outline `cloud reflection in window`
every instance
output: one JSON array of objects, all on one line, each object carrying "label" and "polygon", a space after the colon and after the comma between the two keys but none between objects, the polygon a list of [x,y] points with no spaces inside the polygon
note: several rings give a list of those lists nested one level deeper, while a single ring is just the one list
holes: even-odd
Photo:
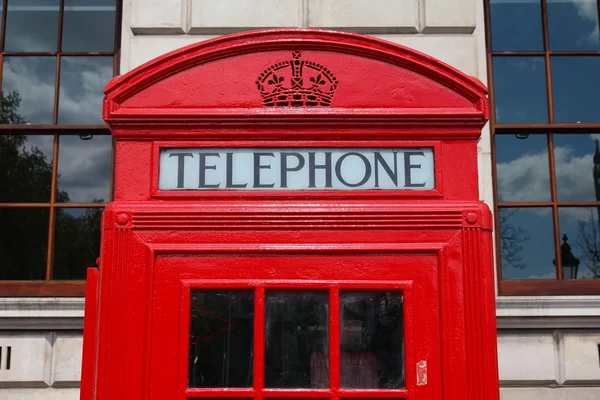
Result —
[{"label": "cloud reflection in window", "polygon": [[61,74],[58,124],[103,124],[101,113],[104,87],[113,75],[113,57],[62,57],[61,62]]},{"label": "cloud reflection in window", "polygon": [[596,0],[549,0],[547,3],[547,9],[549,44],[550,50],[555,51],[592,51],[600,49],[600,39],[598,27],[598,6]]},{"label": "cloud reflection in window", "polygon": [[543,57],[510,56],[512,57],[495,57],[493,61],[496,115],[496,123],[543,123],[548,122],[548,116],[546,86],[546,71]]},{"label": "cloud reflection in window", "polygon": [[82,140],[76,135],[61,135],[59,139],[57,202],[75,202],[80,203],[103,202],[109,201],[109,193],[111,166],[112,137],[108,135],[95,135],[89,140]]},{"label": "cloud reflection in window", "polygon": [[56,61],[56,57],[5,57],[3,71],[2,89],[5,94],[15,90],[21,98],[21,102],[17,112],[24,118],[26,123],[35,124],[53,124],[53,118],[55,89]]},{"label": "cloud reflection in window", "polygon": [[8,0],[5,47],[5,51],[12,52],[50,52],[57,51],[59,12],[59,0]]},{"label": "cloud reflection in window", "polygon": [[514,134],[497,135],[495,137],[498,200],[502,202],[533,201],[551,201],[547,142],[547,136],[543,134],[531,134],[525,139],[517,139]]}]

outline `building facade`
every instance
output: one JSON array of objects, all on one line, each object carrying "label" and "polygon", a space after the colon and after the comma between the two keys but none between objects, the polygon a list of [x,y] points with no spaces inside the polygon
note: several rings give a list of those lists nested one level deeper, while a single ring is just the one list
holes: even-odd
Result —
[{"label": "building facade", "polygon": [[502,399],[600,399],[600,154],[597,143],[600,133],[600,45],[598,0],[222,0],[216,3],[203,0],[69,0],[30,1],[4,0],[2,7],[0,145],[0,399],[78,399],[80,374],[85,271],[98,257],[100,214],[112,195],[112,140],[101,118],[102,88],[112,76],[127,72],[169,51],[225,34],[261,28],[303,27],[340,30],[370,35],[421,51],[481,80],[489,87],[493,116],[483,132],[478,149],[480,198],[494,210],[499,362]]}]

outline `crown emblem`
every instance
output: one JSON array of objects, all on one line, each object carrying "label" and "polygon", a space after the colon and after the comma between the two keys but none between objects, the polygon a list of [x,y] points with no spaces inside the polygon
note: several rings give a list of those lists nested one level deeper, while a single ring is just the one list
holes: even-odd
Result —
[{"label": "crown emblem", "polygon": [[293,51],[291,60],[277,63],[266,69],[255,82],[262,97],[264,105],[268,107],[326,107],[330,106],[338,82],[333,73],[321,64],[303,60],[299,51]]}]

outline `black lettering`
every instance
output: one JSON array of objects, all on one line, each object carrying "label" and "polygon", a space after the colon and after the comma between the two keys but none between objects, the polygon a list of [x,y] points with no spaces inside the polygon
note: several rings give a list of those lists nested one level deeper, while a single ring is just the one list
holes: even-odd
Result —
[{"label": "black lettering", "polygon": [[272,165],[262,165],[260,157],[267,156],[274,157],[274,153],[254,153],[254,183],[253,188],[270,188],[274,187],[274,183],[268,184],[261,184],[260,179],[260,175],[261,169],[270,169]]},{"label": "black lettering", "polygon": [[241,184],[234,184],[233,181],[233,153],[229,152],[227,153],[226,154],[226,188],[243,188],[247,187],[247,183]]},{"label": "black lettering", "polygon": [[[287,188],[287,172],[293,172],[301,170],[305,164],[305,160],[303,156],[299,153],[292,152],[294,153],[281,153],[281,188]],[[290,156],[297,157],[298,163],[296,167],[289,168],[288,165],[287,158]]]},{"label": "black lettering", "polygon": [[332,175],[331,166],[332,152],[325,152],[325,164],[317,165],[315,159],[315,152],[309,152],[309,188],[315,188],[315,175],[316,169],[325,169],[325,187],[330,188],[332,187]]},{"label": "black lettering", "polygon": [[424,156],[424,152],[404,152],[404,159],[405,187],[424,187],[426,183],[412,183],[411,176],[411,169],[421,169],[421,164],[411,164],[410,157],[413,156]]},{"label": "black lettering", "polygon": [[216,165],[206,165],[206,158],[212,156],[221,158],[219,153],[198,153],[200,158],[199,165],[199,188],[216,188],[220,187],[220,183],[216,184],[206,184],[206,170],[209,169],[216,170]]},{"label": "black lettering", "polygon": [[193,153],[171,153],[168,158],[175,156],[178,158],[177,177],[177,188],[183,188],[184,186],[184,179],[185,157],[193,157]]},{"label": "black lettering", "polygon": [[398,186],[398,181],[397,158],[397,152],[393,151],[394,159],[394,168],[392,172],[392,170],[383,157],[380,152],[374,152],[375,170],[375,187],[379,187],[379,165],[381,165],[397,188]]},{"label": "black lettering", "polygon": [[[343,154],[336,162],[335,170],[336,176],[339,181],[346,186],[351,187],[358,187],[363,185],[370,179],[372,168],[370,164],[368,159],[363,155],[359,153],[353,152]],[[362,180],[356,183],[350,183],[344,180],[342,173],[342,164],[345,159],[350,156],[355,156],[360,158],[363,162],[365,166],[365,174]]]}]

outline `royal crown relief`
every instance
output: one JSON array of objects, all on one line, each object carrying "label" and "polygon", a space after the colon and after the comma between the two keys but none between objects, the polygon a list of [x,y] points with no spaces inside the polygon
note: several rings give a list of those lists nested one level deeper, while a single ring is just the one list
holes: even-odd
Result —
[{"label": "royal crown relief", "polygon": [[330,107],[338,82],[333,73],[323,65],[314,62],[303,60],[300,51],[293,51],[291,60],[276,63],[265,70],[255,82],[262,97],[263,103],[266,107]]}]

